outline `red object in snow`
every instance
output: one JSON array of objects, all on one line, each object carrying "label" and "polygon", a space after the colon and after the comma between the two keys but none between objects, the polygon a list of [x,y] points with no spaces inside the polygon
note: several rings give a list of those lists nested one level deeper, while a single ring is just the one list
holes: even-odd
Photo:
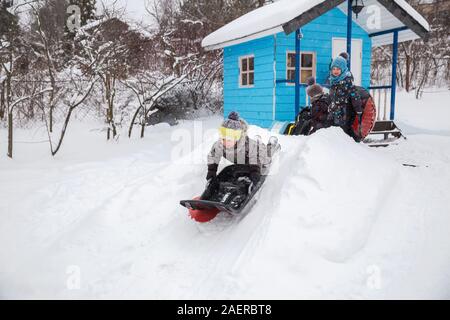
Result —
[{"label": "red object in snow", "polygon": [[[373,128],[375,124],[377,113],[377,111],[374,103],[372,97],[371,97],[367,100],[362,117],[361,138],[363,139],[367,137],[369,135]],[[356,117],[354,122],[352,126],[353,130],[358,137],[360,135],[359,124],[360,126],[358,117]]]},{"label": "red object in snow", "polygon": [[[219,209],[215,208],[210,208],[212,209],[197,210],[191,209],[187,209],[189,210],[189,214],[194,221],[201,223],[205,223],[210,221],[216,217],[220,211]],[[200,197],[197,197],[192,200],[200,200]]]}]

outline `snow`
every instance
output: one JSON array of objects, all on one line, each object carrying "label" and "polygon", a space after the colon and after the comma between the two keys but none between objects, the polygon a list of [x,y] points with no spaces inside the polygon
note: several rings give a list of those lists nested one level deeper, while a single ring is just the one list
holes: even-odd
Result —
[{"label": "snow", "polygon": [[415,9],[404,0],[394,0],[398,5],[404,9],[407,13],[409,15],[415,20],[421,24],[427,31],[431,30],[429,24],[423,16],[418,13]]},{"label": "snow", "polygon": [[311,8],[325,1],[326,0],[308,0],[302,1],[280,0],[252,11],[238,18],[207,36],[202,42],[202,47],[224,47],[225,43],[245,38],[246,41],[277,33],[282,31],[282,25],[296,17]]},{"label": "snow", "polygon": [[[282,26],[288,22],[318,5],[326,0],[304,0],[300,1],[284,0],[280,0],[252,11],[238,18],[205,37],[202,42],[202,46],[208,49],[216,49],[241,43],[275,34],[283,31]],[[413,8],[405,0],[394,0],[401,7],[414,19],[423,26],[426,30],[430,30],[428,22]],[[362,14],[358,20],[354,19],[359,25],[369,33],[374,32],[369,27],[366,21],[371,18],[371,15]],[[400,41],[406,41],[418,37],[411,31],[406,31],[401,33]],[[400,27],[404,24],[389,14]],[[387,24],[386,27],[376,31],[378,32],[391,29]],[[377,2],[374,2],[377,6],[383,6]],[[384,44],[392,42],[382,40]],[[345,3],[338,7],[347,6]],[[347,10],[343,10],[345,14]]]},{"label": "snow", "polygon": [[[101,124],[71,122],[63,148],[53,160],[49,155],[43,128],[16,131],[15,160],[0,157],[0,298],[92,298],[217,299],[300,298],[359,299],[450,298],[450,208],[450,124],[449,91],[442,89],[424,93],[423,100],[415,100],[412,94],[399,93],[397,121],[409,139],[388,148],[374,149],[355,143],[336,128],[323,130],[310,137],[279,137],[282,149],[260,194],[257,202],[248,215],[233,219],[223,214],[211,223],[199,225],[190,220],[178,201],[199,195],[204,188],[206,171],[205,156],[217,136],[220,117],[204,118],[199,121],[185,121],[174,127],[163,124],[148,128],[144,139],[127,139],[125,133],[116,142],[106,142]],[[258,134],[266,141],[271,134],[266,130],[251,125],[250,136]],[[0,147],[6,149],[6,130],[0,128]],[[79,287],[73,283],[73,275],[79,275]]]}]

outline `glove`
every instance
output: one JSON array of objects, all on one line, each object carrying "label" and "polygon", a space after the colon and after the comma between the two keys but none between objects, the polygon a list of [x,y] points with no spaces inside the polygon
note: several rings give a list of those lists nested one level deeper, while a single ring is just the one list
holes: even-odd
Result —
[{"label": "glove", "polygon": [[250,174],[250,178],[253,183],[254,184],[255,184],[259,181],[260,177],[260,176],[257,172],[253,172]]},{"label": "glove", "polygon": [[359,136],[358,138],[362,138],[362,112],[359,112],[357,113],[359,124],[358,132]]},{"label": "glove", "polygon": [[208,171],[207,175],[206,180],[208,180],[208,181],[216,177],[216,172],[210,171]]},{"label": "glove", "polygon": [[212,164],[208,165],[208,170],[206,178],[206,180],[210,180],[216,177],[217,173],[218,165],[216,164]]},{"label": "glove", "polygon": [[256,184],[259,180],[261,175],[260,174],[260,170],[252,170],[249,175],[249,177],[253,183],[254,184]]},{"label": "glove", "polygon": [[358,112],[357,115],[360,127],[362,124],[362,112]]}]

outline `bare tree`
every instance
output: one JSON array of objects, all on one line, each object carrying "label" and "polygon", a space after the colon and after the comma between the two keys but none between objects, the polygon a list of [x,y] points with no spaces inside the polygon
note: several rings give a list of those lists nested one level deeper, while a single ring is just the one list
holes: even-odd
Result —
[{"label": "bare tree", "polygon": [[115,138],[117,134],[117,130],[114,117],[115,109],[116,87],[119,80],[126,78],[129,70],[128,56],[129,50],[126,41],[128,26],[117,18],[108,16],[93,26],[92,28],[88,25],[78,33],[76,39],[79,45],[80,53],[77,58],[81,69],[99,77],[102,83],[104,96],[106,104],[107,139]]},{"label": "bare tree", "polygon": [[[407,91],[416,91],[416,97],[421,97],[420,91],[425,87],[432,85],[442,85],[450,83],[450,74],[449,70],[450,60],[450,30],[448,26],[450,23],[450,1],[446,0],[436,0],[432,1],[416,0],[412,0],[408,2],[415,7],[430,23],[431,29],[428,43],[421,40],[414,40],[401,43],[399,47],[398,68],[398,78],[399,85]],[[392,45],[375,48],[373,52],[373,58],[372,71],[373,79],[380,81],[390,74],[392,50]]]},{"label": "bare tree", "polygon": [[139,117],[139,123],[141,127],[140,137],[144,138],[145,127],[147,124],[147,118],[150,113],[156,110],[157,102],[166,94],[176,86],[184,81],[189,74],[185,74],[179,77],[172,76],[164,78],[160,73],[156,74],[152,72],[145,72],[145,71],[135,76],[133,79],[131,79],[123,82],[125,86],[132,90],[136,97],[139,104],[138,108],[135,111],[131,120],[128,132],[128,136],[131,137],[133,128],[136,123],[136,119]]},{"label": "bare tree", "polygon": [[52,51],[53,53],[55,48],[52,44],[51,41],[43,29],[41,13],[42,7],[42,3],[38,4],[30,4],[36,23],[37,34],[40,41],[39,46],[43,52],[49,86],[51,90],[49,92],[46,96],[47,100],[46,104],[49,110],[49,131],[53,133],[54,119],[54,115],[53,117],[55,107],[59,99],[61,98],[60,93],[60,88],[57,81],[58,69],[56,65],[57,64],[56,60],[53,56]]},{"label": "bare tree", "polygon": [[14,121],[14,116],[16,109],[26,101],[50,91],[50,88],[39,88],[40,83],[34,83],[34,90],[26,90],[22,83],[30,69],[30,63],[28,53],[23,39],[23,35],[18,24],[18,20],[16,15],[4,13],[8,19],[2,26],[2,32],[0,40],[0,78],[2,85],[2,107],[7,116],[8,138],[8,145],[7,156],[13,158],[13,143]]},{"label": "bare tree", "polygon": [[[91,93],[98,79],[94,74],[87,78],[85,74],[80,74],[79,70],[72,68],[65,77],[71,80],[66,84],[66,88],[64,91],[64,104],[67,109],[59,136],[56,145],[53,144],[52,136],[49,125],[46,119],[45,121],[47,128],[50,149],[52,156],[56,155],[60,149],[64,140],[70,121],[74,112],[79,106],[83,104]],[[45,107],[41,105],[42,110],[45,114]]]}]

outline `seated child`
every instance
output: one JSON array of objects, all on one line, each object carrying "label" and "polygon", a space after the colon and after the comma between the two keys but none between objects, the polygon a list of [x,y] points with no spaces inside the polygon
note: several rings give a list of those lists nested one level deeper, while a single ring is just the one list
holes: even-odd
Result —
[{"label": "seated child", "polygon": [[311,134],[323,128],[328,128],[333,124],[328,120],[329,108],[331,104],[331,100],[329,94],[325,93],[320,85],[316,83],[315,79],[316,78],[312,77],[307,80],[308,86],[306,91],[311,101],[311,127],[310,134]]}]

